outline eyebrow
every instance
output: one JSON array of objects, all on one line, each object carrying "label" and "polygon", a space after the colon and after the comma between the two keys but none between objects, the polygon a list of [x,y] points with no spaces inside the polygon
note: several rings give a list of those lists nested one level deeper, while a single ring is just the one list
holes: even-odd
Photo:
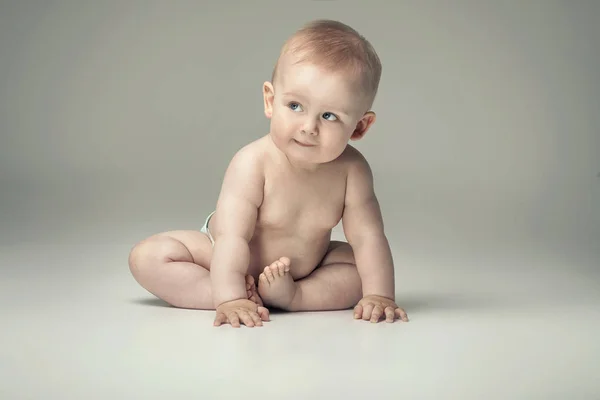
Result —
[{"label": "eyebrow", "polygon": [[[307,99],[303,96],[299,94],[291,92],[285,92],[284,94],[283,92],[283,97],[293,97],[300,98],[301,100],[305,100]],[[350,117],[351,113],[347,110],[335,107],[331,107],[327,106],[326,108],[329,109],[335,110],[335,111]]]}]

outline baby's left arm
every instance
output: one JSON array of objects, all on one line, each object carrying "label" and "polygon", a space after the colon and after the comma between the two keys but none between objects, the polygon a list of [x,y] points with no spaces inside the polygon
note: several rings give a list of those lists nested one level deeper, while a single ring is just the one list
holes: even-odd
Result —
[{"label": "baby's left arm", "polygon": [[345,235],[353,250],[356,264],[363,284],[363,295],[378,295],[394,299],[394,267],[390,248],[384,232],[384,226],[378,200],[374,192],[373,177],[369,164],[360,156],[351,161],[348,173],[345,204],[342,222]]},{"label": "baby's left arm", "polygon": [[407,321],[406,314],[395,303],[395,285],[394,266],[390,247],[384,231],[384,225],[379,203],[374,191],[372,170],[367,162],[359,152],[350,163],[347,182],[345,205],[342,221],[345,235],[354,252],[355,262],[362,282],[363,298],[355,309],[355,317],[369,319],[373,322],[377,322],[381,316],[385,315],[387,321],[391,322],[397,317]]}]

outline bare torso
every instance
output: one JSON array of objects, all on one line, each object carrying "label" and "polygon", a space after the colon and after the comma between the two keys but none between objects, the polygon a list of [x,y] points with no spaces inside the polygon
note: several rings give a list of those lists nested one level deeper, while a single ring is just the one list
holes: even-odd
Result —
[{"label": "bare torso", "polygon": [[[346,161],[353,152],[347,150],[336,160],[324,166],[317,172],[303,172],[291,167],[283,155],[277,153],[266,136],[250,144],[259,156],[264,158],[264,171],[265,177],[263,201],[259,209],[254,234],[250,242],[250,263],[248,273],[257,277],[265,267],[284,255],[291,260],[290,274],[296,280],[309,275],[319,264],[325,255],[329,246],[332,229],[340,222],[343,213],[346,188]],[[218,223],[218,214],[214,215],[209,224]]]}]

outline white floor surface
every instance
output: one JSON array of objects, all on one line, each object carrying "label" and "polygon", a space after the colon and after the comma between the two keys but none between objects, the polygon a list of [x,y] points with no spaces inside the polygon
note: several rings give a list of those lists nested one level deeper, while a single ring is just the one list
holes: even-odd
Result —
[{"label": "white floor surface", "polygon": [[599,279],[591,264],[569,264],[557,259],[521,255],[517,258],[440,263],[411,262],[395,248],[395,258],[406,267],[398,277],[398,303],[407,310],[412,322],[374,325],[352,319],[352,311],[290,314],[272,313],[272,321],[261,328],[212,327],[213,312],[173,309],[140,288],[130,275],[125,262],[130,241],[114,242],[102,241],[74,246],[58,240],[54,243],[13,245],[2,249],[2,264],[11,267],[1,280],[2,330],[0,334],[0,399],[249,399],[366,398],[387,399],[600,399],[600,307]]}]

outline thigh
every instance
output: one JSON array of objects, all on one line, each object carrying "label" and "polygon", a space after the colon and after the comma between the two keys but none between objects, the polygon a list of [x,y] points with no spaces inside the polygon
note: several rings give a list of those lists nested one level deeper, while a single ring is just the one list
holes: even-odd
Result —
[{"label": "thigh", "polygon": [[328,265],[335,264],[350,264],[355,265],[355,260],[352,248],[347,242],[341,241],[331,241],[328,250],[326,254],[317,268],[320,268]]},{"label": "thigh", "polygon": [[187,250],[191,256],[194,263],[210,270],[210,263],[212,256],[212,245],[207,235],[199,231],[191,230],[175,230],[171,231],[163,232],[155,235],[151,238],[158,238],[158,239],[166,237],[180,242]]}]

